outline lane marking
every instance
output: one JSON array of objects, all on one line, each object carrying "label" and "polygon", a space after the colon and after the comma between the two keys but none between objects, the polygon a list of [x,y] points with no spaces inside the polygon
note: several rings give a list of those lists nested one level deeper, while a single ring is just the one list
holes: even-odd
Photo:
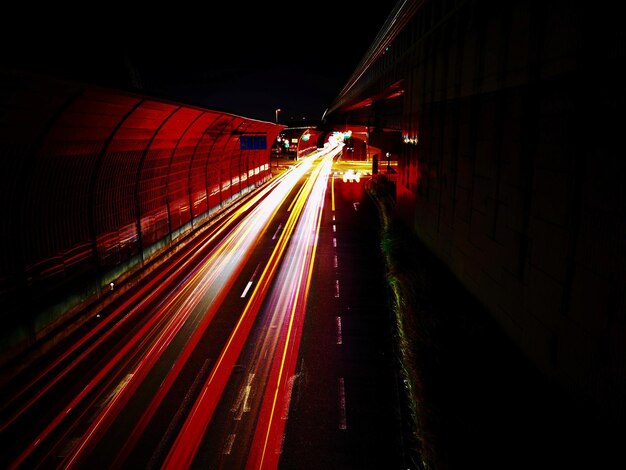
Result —
[{"label": "lane marking", "polygon": [[333,245],[336,249],[337,245],[337,242],[336,238],[333,238]]},{"label": "lane marking", "polygon": [[335,218],[335,214],[333,214],[332,219],[333,221],[337,220]]},{"label": "lane marking", "polygon": [[354,210],[357,211],[358,209],[358,205],[360,204],[359,202],[355,202],[354,204],[353,202]]},{"label": "lane marking", "polygon": [[241,293],[241,298],[245,297],[249,289],[252,285],[259,271],[261,265],[259,263],[256,268],[252,276],[246,286],[242,294]]},{"label": "lane marking", "polygon": [[[102,409],[116,397],[128,384],[134,375],[133,373],[129,373],[123,378],[115,388],[115,389],[110,392],[97,406]],[[71,407],[66,411],[66,415],[72,409]]]},{"label": "lane marking", "polygon": [[293,388],[294,382],[297,377],[297,373],[296,375],[292,375],[288,381],[287,389],[285,393],[285,399],[281,417],[282,421],[288,419],[289,410],[290,404]]},{"label": "lane marking", "polygon": [[334,268],[338,268],[338,260],[337,255],[334,255],[334,259],[333,264]]},{"label": "lane marking", "polygon": [[335,280],[335,298],[339,298],[339,280]]},{"label": "lane marking", "polygon": [[241,420],[243,413],[250,412],[250,405],[248,402],[252,387],[251,386],[253,380],[255,375],[254,373],[249,373],[247,379],[246,384],[240,391],[236,401],[231,409],[231,412],[236,413],[235,420]]},{"label": "lane marking", "polygon": [[336,317],[337,333],[337,344],[340,345],[342,344],[342,326],[341,317],[339,316]]},{"label": "lane marking", "polygon": [[242,408],[241,407],[242,412],[250,412],[250,409],[249,398],[251,390],[251,386],[247,385],[245,388],[245,392],[244,401]]},{"label": "lane marking", "polygon": [[336,225],[333,224],[333,232],[336,232]]},{"label": "lane marking", "polygon": [[241,295],[241,298],[244,298],[249,290],[253,283],[252,281],[249,281],[246,286],[244,290]]},{"label": "lane marking", "polygon": [[340,415],[339,420],[339,429],[343,430],[347,430],[346,406],[345,387],[344,378],[339,378],[338,382],[339,400]]},{"label": "lane marking", "polygon": [[229,435],[225,444],[223,454],[228,455],[232,454],[231,453],[234,442],[236,435],[237,434],[229,434]]},{"label": "lane marking", "polygon": [[282,223],[280,224],[279,224],[277,229],[275,233],[272,238],[272,240],[275,240],[277,237],[282,227]]}]

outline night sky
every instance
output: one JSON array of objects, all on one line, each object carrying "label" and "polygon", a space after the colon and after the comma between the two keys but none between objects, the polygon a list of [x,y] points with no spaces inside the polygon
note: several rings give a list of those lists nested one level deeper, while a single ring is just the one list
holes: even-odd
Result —
[{"label": "night sky", "polygon": [[93,84],[137,91],[145,94],[224,111],[255,119],[275,121],[275,109],[280,108],[279,121],[292,124],[302,120],[318,120],[339,92],[373,41],[396,2],[392,0],[374,2],[348,1],[288,2],[282,0],[273,2],[208,4],[200,10],[199,4],[168,3],[166,10],[154,4],[131,9],[126,5],[84,3],[85,10],[78,11],[55,4],[33,14],[34,4],[6,9],[0,34],[3,68],[32,71]]}]

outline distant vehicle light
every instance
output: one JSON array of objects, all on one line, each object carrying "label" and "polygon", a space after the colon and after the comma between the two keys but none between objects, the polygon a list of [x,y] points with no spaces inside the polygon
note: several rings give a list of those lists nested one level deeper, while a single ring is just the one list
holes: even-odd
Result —
[{"label": "distant vehicle light", "polygon": [[343,178],[343,182],[360,182],[361,173],[360,171],[356,171],[352,169],[349,169],[344,173]]}]

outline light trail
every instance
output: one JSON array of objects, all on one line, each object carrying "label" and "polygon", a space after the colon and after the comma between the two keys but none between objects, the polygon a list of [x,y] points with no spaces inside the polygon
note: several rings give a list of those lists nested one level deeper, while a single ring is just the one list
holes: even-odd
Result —
[{"label": "light trail", "polygon": [[164,468],[188,468],[191,463],[228,379],[230,371],[235,363],[250,330],[253,321],[260,308],[261,303],[272,279],[294,226],[300,211],[294,210],[291,214],[266,267],[247,304],[235,328],[231,334],[208,379],[193,407],[165,461]]},{"label": "light trail", "polygon": [[[296,225],[305,207],[306,201],[314,187],[315,178],[308,178],[305,184],[306,188],[300,191],[283,230],[266,266],[258,281],[238,322],[231,334],[202,390],[166,458],[162,468],[187,468],[191,465],[235,364],[242,351],[255,320],[260,311],[266,296],[283,259],[291,260],[291,256],[284,256],[288,246],[293,247],[311,246],[300,241],[300,234],[296,229]],[[279,297],[277,305],[285,307],[290,301],[291,295]],[[325,157],[331,164],[333,155],[329,154]],[[284,329],[279,327],[278,333],[283,334]],[[271,335],[269,328],[265,335]],[[265,346],[274,349],[270,343]],[[257,376],[257,369],[251,371]],[[276,285],[282,285],[282,277],[280,281]],[[264,353],[256,355],[263,358]]]},{"label": "light trail", "polygon": [[[246,469],[273,469],[277,468],[284,437],[285,419],[281,419],[289,405],[293,383],[289,379],[294,376],[305,315],[316,250],[324,198],[332,163],[332,157],[324,160],[315,181],[315,186],[308,197],[306,207],[294,236],[297,242],[291,245],[286,258],[291,262],[284,264],[267,308],[273,308],[272,299],[292,298],[291,309],[285,318],[279,341],[278,354],[274,355],[270,376],[265,392],[249,456],[246,465]],[[283,410],[282,414],[276,413],[276,409]]]},{"label": "light trail", "polygon": [[[298,180],[310,168],[311,162],[305,161],[298,165],[299,169],[285,174],[252,197],[237,210],[230,220],[250,210],[244,221],[229,232],[224,239],[203,261],[202,267],[186,278],[182,286],[160,309],[161,314],[153,316],[94,377],[89,380],[79,394],[70,401],[17,456],[8,468],[15,468],[22,464],[41,443],[46,440],[67,416],[93,391],[102,390],[101,394],[106,394],[107,387],[117,387],[119,382],[111,379],[108,384],[103,385],[104,378],[116,369],[128,367],[133,356],[132,351],[139,351],[153,330],[158,327],[164,332],[157,335],[155,342],[142,357],[132,372],[122,372],[131,377],[93,420],[91,426],[66,458],[65,465],[69,467],[78,462],[82,453],[89,449],[93,439],[103,433],[108,425],[128,400],[176,334],[180,330],[203,295],[215,283],[216,275],[228,264],[240,264],[232,269],[229,283],[233,282],[256,239]],[[136,295],[103,321],[81,341],[86,342],[93,337],[115,318],[122,316],[122,320],[127,318],[160,292],[156,287],[170,272],[164,271]],[[73,360],[3,425],[3,430],[8,428],[25,410],[43,398],[44,394],[65,375],[82,361],[115,330],[123,327],[123,321],[118,321],[112,328],[94,342],[79,356]],[[218,227],[197,251],[179,266],[177,272],[198,262],[196,254],[225,233],[231,224],[225,223]],[[32,388],[41,378],[69,356],[69,352],[57,360],[37,379],[28,384],[26,389]],[[184,297],[183,305],[163,324],[166,312]],[[147,293],[146,297],[129,312],[124,311],[140,293]],[[201,326],[206,327],[213,315],[205,315]],[[224,295],[229,286],[223,285],[215,288]],[[244,239],[247,243],[246,248],[241,247]],[[235,263],[233,252],[239,256]],[[198,333],[192,338],[200,339]],[[72,352],[79,348],[74,345]]]},{"label": "light trail", "polygon": [[[108,315],[93,328],[88,331],[84,337],[70,346],[29,382],[22,387],[20,391],[3,401],[1,412],[10,411],[11,415],[4,419],[0,427],[0,434],[6,430],[26,411],[45,396],[49,390],[58,383],[72,370],[115,332],[125,326],[126,321],[130,319],[133,315],[155,299],[161,292],[157,287],[170,280],[176,272],[181,272],[195,264],[199,264],[201,255],[205,250],[209,246],[222,236],[229,229],[236,217],[244,213],[254,206],[279,184],[281,180],[277,180],[259,192],[240,207],[235,214],[225,221],[221,222],[212,232],[210,236],[181,264],[162,271],[145,285],[134,295]],[[35,394],[22,405],[15,406],[15,401],[28,393],[37,386]],[[88,347],[72,360],[72,356],[78,353],[86,343]],[[55,370],[66,361],[70,361],[59,371]],[[48,376],[52,376],[50,380],[44,384],[40,383]],[[180,285],[176,288],[172,287],[170,289],[179,293]]]},{"label": "light trail", "polygon": [[[142,354],[139,361],[131,372],[133,379],[127,383],[122,391],[116,395],[116,400],[111,402],[101,411],[77,444],[63,462],[64,467],[69,468],[78,462],[79,458],[95,438],[101,436],[133,394],[155,365],[167,347],[185,324],[199,302],[201,298],[216,281],[220,272],[232,261],[225,253],[236,252],[245,240],[245,237],[239,237],[238,230],[234,230],[215,251],[194,277],[201,277],[202,279],[195,291],[186,297],[185,301],[181,307],[168,315],[170,319],[162,333],[152,341],[148,350]],[[209,310],[204,316],[199,326],[195,331],[190,343],[195,345],[199,339],[199,332],[203,332],[213,318],[227,290],[228,282],[220,287],[219,293],[213,301]],[[139,333],[131,343],[142,340]],[[177,365],[183,364],[180,360],[175,363],[173,370],[178,370]]]},{"label": "light trail", "polygon": [[[169,372],[138,423],[116,459],[116,465],[121,464],[127,457],[152,418],[181,371],[186,361],[188,360],[222,301],[218,304],[214,303],[211,306],[211,315],[206,315],[205,320],[195,331],[183,350],[180,357]],[[312,163],[310,160],[303,160],[300,165],[287,174],[281,183],[275,187],[270,195],[264,199],[254,212],[249,215],[242,225],[247,226],[246,233],[246,243],[247,250],[251,250],[254,246],[258,234],[262,232],[280,206],[280,204],[287,196],[303,174],[309,169]],[[220,290],[224,297],[238,274],[243,269],[244,261],[242,257],[236,271],[232,274],[228,285],[221,286]],[[237,250],[233,251],[229,253],[237,253]],[[238,256],[243,256],[240,252]]]},{"label": "light trail", "polygon": [[[111,314],[107,316],[79,342],[70,348],[24,388],[24,391],[39,390],[2,423],[1,431],[10,430],[11,425],[28,409],[45,398],[46,394],[73,370],[86,360],[115,333],[122,330],[128,320],[156,301],[163,292],[174,292],[158,303],[155,310],[104,366],[85,379],[85,387],[65,405],[59,406],[60,410],[24,448],[16,451],[17,457],[7,468],[18,468],[70,415],[72,422],[48,452],[58,449],[82,419],[91,423],[81,435],[67,440],[75,443],[61,465],[67,469],[79,464],[102,437],[158,362],[184,328],[195,328],[184,344],[171,368],[160,367],[169,371],[115,461],[116,465],[124,462],[185,364],[249,257],[258,235],[267,229],[267,225],[297,183],[313,165],[313,156],[299,163],[256,194],[240,207],[228,221],[221,223],[201,245],[178,265],[162,272]],[[308,178],[290,206],[289,220],[280,235],[276,247],[255,288],[245,310],[234,329],[209,379],[223,382],[232,371],[224,366],[234,363],[274,278],[292,236],[298,245],[302,238],[296,230],[297,221],[305,211],[305,202],[312,191],[313,178]],[[208,310],[199,315],[196,308],[211,289],[215,293]],[[175,285],[170,279],[194,266],[198,266]],[[336,153],[334,149],[315,154],[315,158],[323,157],[331,161]],[[87,417],[96,402],[104,404],[95,415]],[[242,222],[233,228],[231,221],[243,217]],[[202,254],[213,243],[216,247],[207,255]],[[205,426],[195,428],[200,439]],[[188,438],[182,432],[176,440]],[[7,400],[2,411],[9,409],[7,403],[14,403]],[[193,410],[188,420],[194,417]],[[205,389],[199,399],[205,395]]]}]

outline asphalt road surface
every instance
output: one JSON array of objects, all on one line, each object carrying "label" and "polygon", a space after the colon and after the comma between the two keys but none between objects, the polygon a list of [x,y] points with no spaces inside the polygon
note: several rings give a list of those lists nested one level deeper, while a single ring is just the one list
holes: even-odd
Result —
[{"label": "asphalt road surface", "polygon": [[6,468],[312,468],[404,468],[397,387],[392,351],[391,322],[378,235],[378,215],[364,188],[368,177],[346,183],[332,169],[333,152],[322,152],[315,158],[296,163],[248,198],[225,219],[214,224],[168,262],[99,311],[92,312],[74,332],[11,381],[4,381],[0,411],[1,463]]},{"label": "asphalt road surface", "polygon": [[329,184],[323,213],[312,285],[291,407],[286,428],[284,447],[279,467],[285,469],[356,469],[373,468],[388,469],[403,468],[396,379],[392,357],[391,319],[388,304],[383,262],[380,254],[377,212],[364,188],[369,177],[364,177],[358,182],[343,182],[339,172]]}]

